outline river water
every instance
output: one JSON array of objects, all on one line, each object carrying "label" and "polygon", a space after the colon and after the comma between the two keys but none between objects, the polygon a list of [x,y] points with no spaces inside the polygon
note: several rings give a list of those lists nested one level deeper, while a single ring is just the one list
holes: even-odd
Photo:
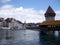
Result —
[{"label": "river water", "polygon": [[[10,38],[6,38],[6,37],[8,33],[3,32],[5,31],[0,31],[0,45],[60,45],[60,37],[58,36],[45,35],[41,34],[39,30],[11,30],[12,33],[10,33],[11,38],[10,36]],[[9,35],[8,34],[8,36],[9,36]]]}]

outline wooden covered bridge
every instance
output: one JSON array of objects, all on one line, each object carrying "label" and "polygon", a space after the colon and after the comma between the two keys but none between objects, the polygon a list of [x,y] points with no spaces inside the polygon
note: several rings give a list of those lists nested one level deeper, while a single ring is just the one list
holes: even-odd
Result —
[{"label": "wooden covered bridge", "polygon": [[44,32],[53,31],[53,32],[56,31],[60,31],[60,20],[55,20],[55,18],[56,14],[50,6],[49,6],[45,14],[45,21],[42,22],[39,27],[40,27],[40,30]]}]

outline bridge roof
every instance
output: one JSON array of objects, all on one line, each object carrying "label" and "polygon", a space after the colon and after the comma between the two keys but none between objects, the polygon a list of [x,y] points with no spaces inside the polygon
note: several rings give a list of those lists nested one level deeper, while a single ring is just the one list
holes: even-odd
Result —
[{"label": "bridge roof", "polygon": [[40,24],[42,25],[60,25],[60,20],[55,20],[57,21],[45,21]]}]

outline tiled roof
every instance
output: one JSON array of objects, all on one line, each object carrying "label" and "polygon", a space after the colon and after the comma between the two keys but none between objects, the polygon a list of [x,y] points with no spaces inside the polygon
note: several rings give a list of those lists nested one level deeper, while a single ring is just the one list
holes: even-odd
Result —
[{"label": "tiled roof", "polygon": [[12,20],[12,18],[8,18],[4,21],[9,22],[13,21]]},{"label": "tiled roof", "polygon": [[49,6],[45,14],[45,15],[49,13],[51,13],[55,14],[54,10]]},{"label": "tiled roof", "polygon": [[4,21],[9,22],[11,22],[13,20],[17,22],[22,24],[22,22],[18,20],[12,18],[8,18]]},{"label": "tiled roof", "polygon": [[4,19],[5,18],[0,18],[0,22],[2,22]]},{"label": "tiled roof", "polygon": [[57,21],[45,21],[40,24],[42,25],[60,25],[60,20],[55,20]]},{"label": "tiled roof", "polygon": [[17,20],[16,21],[21,24],[22,24],[22,22]]}]

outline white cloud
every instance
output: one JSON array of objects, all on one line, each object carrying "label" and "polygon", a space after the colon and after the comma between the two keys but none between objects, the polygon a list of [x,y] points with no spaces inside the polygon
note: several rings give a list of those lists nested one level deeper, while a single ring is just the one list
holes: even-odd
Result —
[{"label": "white cloud", "polygon": [[[44,21],[44,16],[45,10],[36,10],[33,8],[25,8],[21,6],[17,8],[16,8],[11,5],[5,5],[1,7],[0,10],[0,17],[6,18],[10,17],[11,19],[11,17],[21,21],[24,22],[24,21],[28,22],[32,22],[37,23],[35,22],[40,22]],[[60,12],[60,11],[57,11],[56,10],[57,15],[60,14],[59,12]],[[57,18],[56,17],[56,19],[57,19]]]},{"label": "white cloud", "polygon": [[0,0],[0,2],[4,3],[7,2],[12,1],[10,0]]},{"label": "white cloud", "polygon": [[60,14],[60,11],[56,11],[56,14]]},{"label": "white cloud", "polygon": [[30,22],[36,22],[34,23],[38,22],[42,22],[44,19],[43,10],[36,10],[32,8],[25,8],[21,6],[22,7],[16,8],[11,5],[5,5],[1,7],[0,10],[0,17],[6,18],[10,17],[14,18],[23,22],[25,21]]}]

